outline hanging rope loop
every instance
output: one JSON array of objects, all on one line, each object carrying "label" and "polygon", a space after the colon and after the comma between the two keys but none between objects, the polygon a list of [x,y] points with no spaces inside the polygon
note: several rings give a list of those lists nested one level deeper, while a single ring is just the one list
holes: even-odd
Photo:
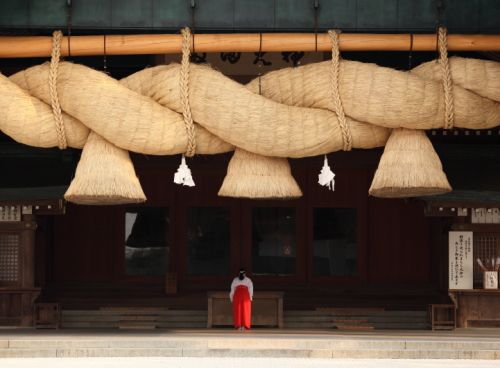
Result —
[{"label": "hanging rope loop", "polygon": [[183,41],[182,52],[182,58],[180,80],[180,88],[182,111],[183,116],[186,127],[188,138],[188,147],[185,156],[190,157],[194,156],[196,151],[196,146],[194,122],[192,116],[191,109],[189,103],[189,74],[191,34],[190,29],[187,27],[182,30]]},{"label": "hanging rope loop", "polygon": [[339,86],[339,69],[340,63],[339,38],[340,30],[329,30],[328,33],[330,35],[332,42],[332,65],[331,80],[333,99],[335,111],[337,115],[341,129],[343,140],[343,151],[350,151],[352,148],[352,137],[346,119],[345,114],[340,97]]},{"label": "hanging rope loop", "polygon": [[53,33],[52,53],[51,58],[49,81],[49,86],[52,110],[56,124],[56,129],[58,141],[58,146],[61,150],[67,148],[67,143],[63,119],[57,91],[57,86],[58,70],[60,55],[60,50],[62,39],[62,32],[59,30]]},{"label": "hanging rope loop", "polygon": [[454,103],[453,99],[452,86],[451,73],[447,51],[447,29],[444,27],[439,27],[439,43],[440,47],[439,52],[439,62],[441,66],[443,77],[444,94],[445,104],[445,120],[444,129],[452,129],[454,125]]}]

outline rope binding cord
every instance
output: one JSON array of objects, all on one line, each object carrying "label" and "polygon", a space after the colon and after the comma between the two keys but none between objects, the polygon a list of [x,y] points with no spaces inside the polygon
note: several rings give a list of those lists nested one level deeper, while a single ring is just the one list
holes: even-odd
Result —
[{"label": "rope binding cord", "polygon": [[71,14],[72,4],[72,0],[67,0],[67,24],[68,42],[68,56],[71,57],[70,39],[71,35]]},{"label": "rope binding cord", "polygon": [[[258,62],[257,64],[258,68],[261,68],[262,66],[262,33],[260,33],[260,43],[258,55]],[[261,85],[261,69],[259,69],[258,76],[258,80],[259,94],[260,96],[262,94]]]},{"label": "rope binding cord", "polygon": [[103,52],[104,50],[103,57],[103,69],[104,73],[108,74],[107,71],[107,60],[106,43],[106,34],[104,34],[103,39]]},{"label": "rope binding cord", "polygon": [[439,43],[440,47],[439,52],[439,63],[441,66],[443,77],[444,94],[445,106],[445,118],[444,129],[453,129],[454,123],[454,103],[453,99],[452,86],[451,73],[447,51],[447,29],[444,27],[439,27]]},{"label": "rope binding cord", "polygon": [[317,53],[317,45],[318,19],[318,12],[320,7],[319,5],[319,1],[314,1],[313,5],[314,15],[315,13],[314,20],[314,24],[315,42],[315,50]]},{"label": "rope binding cord", "polygon": [[411,72],[412,62],[412,57],[413,41],[413,34],[410,34],[410,41],[409,58],[409,64],[408,71]]},{"label": "rope binding cord", "polygon": [[56,129],[58,141],[58,147],[61,149],[67,149],[67,142],[62,114],[58,96],[57,87],[58,70],[60,55],[60,49],[63,35],[61,31],[59,30],[53,33],[52,51],[49,78],[49,86],[52,110],[56,124]]},{"label": "rope binding cord", "polygon": [[330,35],[332,42],[332,59],[331,80],[333,99],[334,106],[339,122],[343,139],[343,151],[349,151],[352,149],[352,138],[350,130],[346,120],[345,114],[340,97],[339,86],[339,69],[340,63],[339,38],[340,30],[329,30],[328,33]]},{"label": "rope binding cord", "polygon": [[439,38],[440,20],[441,10],[443,9],[441,1],[438,1],[436,5],[436,14],[437,12],[435,29],[436,31],[436,61],[439,57],[439,48],[438,46],[439,42]]},{"label": "rope binding cord", "polygon": [[194,123],[189,102],[189,78],[190,50],[191,36],[190,29],[187,27],[181,31],[183,37],[182,58],[180,80],[180,87],[182,112],[188,136],[188,147],[185,156],[190,157],[194,156],[196,149],[196,145]]},{"label": "rope binding cord", "polygon": [[183,119],[185,124],[188,138],[188,142],[187,151],[182,156],[181,164],[174,176],[174,182],[177,184],[182,184],[190,187],[195,186],[192,176],[191,171],[188,167],[185,160],[185,156],[190,157],[194,156],[196,149],[195,130],[191,110],[189,103],[189,72],[191,49],[191,34],[190,29],[187,27],[181,31],[183,37],[182,52],[182,58],[180,76],[180,90],[182,110]]}]

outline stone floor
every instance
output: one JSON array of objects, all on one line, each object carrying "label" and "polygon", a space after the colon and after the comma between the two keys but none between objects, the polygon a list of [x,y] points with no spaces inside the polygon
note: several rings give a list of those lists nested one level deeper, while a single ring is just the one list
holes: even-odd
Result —
[{"label": "stone floor", "polygon": [[173,358],[17,358],[8,358],[1,361],[2,368],[70,368],[166,368],[256,368],[347,368],[498,368],[498,361],[492,360],[450,360],[446,359],[436,360],[427,360],[405,359],[398,360],[378,359],[311,359],[288,358]]},{"label": "stone floor", "polygon": [[99,329],[21,329],[0,328],[0,341],[11,340],[36,340],[41,338],[51,340],[64,340],[69,339],[73,340],[148,339],[206,339],[210,340],[242,338],[246,339],[307,340],[366,340],[391,341],[395,340],[422,341],[440,341],[457,342],[461,341],[488,342],[498,342],[500,337],[500,329],[458,329],[454,331],[442,330],[369,330],[365,331],[361,330],[353,331],[329,329],[287,329],[257,328],[250,330],[240,331],[229,328],[197,329],[163,329],[141,330]]},{"label": "stone floor", "polygon": [[135,330],[71,330],[67,329],[53,330],[0,329],[0,357],[8,358],[67,357],[213,357],[284,358],[325,358],[406,359],[500,359],[500,330],[490,329],[459,329],[455,331],[393,330],[348,331],[329,329],[302,330],[296,329],[255,329],[248,331],[236,331],[231,329]]}]

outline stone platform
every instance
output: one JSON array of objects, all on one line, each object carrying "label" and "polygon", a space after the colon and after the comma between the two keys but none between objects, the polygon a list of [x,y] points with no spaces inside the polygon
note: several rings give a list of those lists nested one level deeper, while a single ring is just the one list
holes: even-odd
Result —
[{"label": "stone platform", "polygon": [[329,329],[255,329],[248,331],[237,331],[230,329],[174,329],[136,330],[82,330],[70,329],[54,330],[0,329],[0,357],[6,358],[65,357],[239,357],[338,358],[391,359],[500,359],[500,330],[417,331],[392,330],[348,331]]}]

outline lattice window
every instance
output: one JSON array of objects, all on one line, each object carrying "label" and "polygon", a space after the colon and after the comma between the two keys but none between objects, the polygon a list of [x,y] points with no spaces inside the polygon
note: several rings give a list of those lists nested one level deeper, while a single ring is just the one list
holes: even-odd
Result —
[{"label": "lattice window", "polygon": [[0,233],[0,282],[6,282],[10,283],[18,281],[19,265],[18,267],[19,259],[19,234],[11,233]]},{"label": "lattice window", "polygon": [[493,270],[492,261],[496,262],[497,258],[499,255],[498,249],[499,239],[499,234],[481,234],[481,236],[474,235],[473,240],[473,253],[474,257],[473,268],[473,282],[476,284],[483,284],[483,271],[475,259],[479,258],[485,267],[489,270]]}]

